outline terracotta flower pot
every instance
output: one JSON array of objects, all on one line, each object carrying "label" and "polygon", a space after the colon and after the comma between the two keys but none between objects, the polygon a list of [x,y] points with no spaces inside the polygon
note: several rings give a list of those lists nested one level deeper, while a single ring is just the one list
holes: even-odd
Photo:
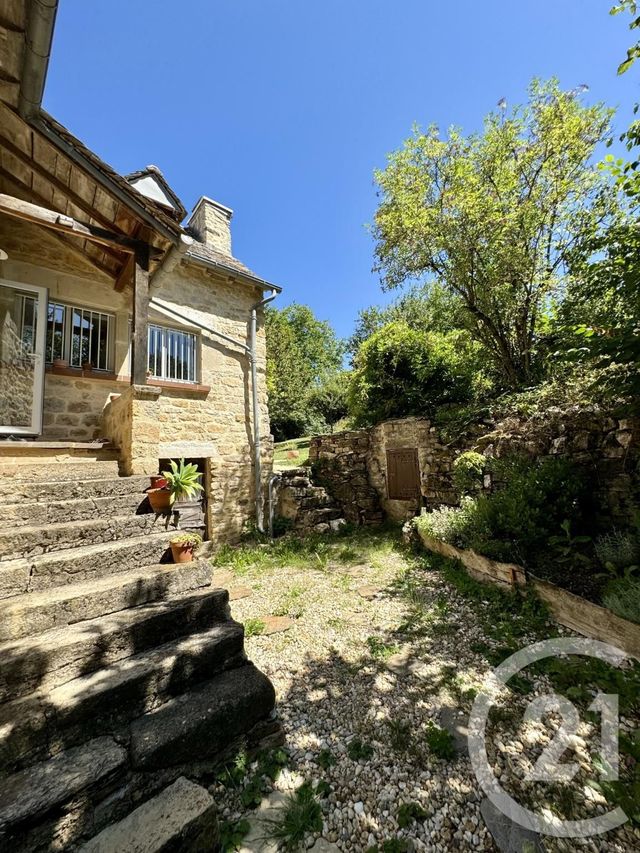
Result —
[{"label": "terracotta flower pot", "polygon": [[65,369],[69,367],[69,361],[63,358],[55,358],[52,363],[54,368],[61,368]]},{"label": "terracotta flower pot", "polygon": [[151,488],[147,490],[149,502],[154,512],[158,514],[168,512],[170,509],[170,500],[171,494],[168,490],[161,488]]},{"label": "terracotta flower pot", "polygon": [[161,475],[152,475],[150,477],[151,489],[165,489],[167,485],[167,481],[165,477]]},{"label": "terracotta flower pot", "polygon": [[194,546],[189,544],[177,543],[171,543],[171,550],[174,563],[185,563],[193,561],[194,555]]}]

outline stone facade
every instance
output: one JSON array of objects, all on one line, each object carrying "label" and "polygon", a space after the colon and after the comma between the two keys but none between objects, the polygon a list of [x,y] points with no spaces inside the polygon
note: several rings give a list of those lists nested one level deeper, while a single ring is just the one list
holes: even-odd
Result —
[{"label": "stone facade", "polygon": [[[387,517],[397,521],[405,520],[418,513],[421,507],[432,509],[443,504],[454,505],[458,499],[452,478],[454,461],[463,452],[471,449],[496,458],[517,454],[535,459],[547,456],[565,456],[586,469],[595,485],[594,492],[596,507],[603,524],[625,527],[632,523],[634,511],[640,503],[640,418],[614,418],[600,412],[579,410],[565,411],[551,409],[544,418],[510,418],[494,424],[477,424],[470,427],[465,436],[446,443],[429,420],[418,418],[391,420],[367,429],[315,437],[310,444],[310,459],[315,474],[342,506],[346,518],[355,523],[363,523],[380,517],[374,507],[382,509]],[[420,474],[420,495],[414,500],[399,501],[389,499],[387,463],[387,451],[417,449]],[[487,475],[482,488],[489,491],[501,485]]]},{"label": "stone facade", "polygon": [[[152,294],[187,317],[186,321],[175,320],[151,308],[150,322],[195,333],[197,342],[197,385],[151,382],[143,395],[131,388],[129,374],[129,349],[132,297],[130,286],[122,292],[114,290],[113,281],[91,268],[80,253],[65,251],[48,232],[20,223],[12,225],[6,245],[12,249],[10,260],[0,263],[0,277],[10,281],[48,287],[50,301],[106,312],[113,316],[113,374],[49,368],[45,375],[43,440],[85,441],[103,438],[122,448],[121,469],[123,473],[157,473],[160,459],[183,457],[201,460],[207,485],[208,533],[216,542],[237,540],[246,522],[255,516],[251,370],[244,346],[248,345],[251,308],[262,298],[262,290],[242,277],[214,272],[183,258],[152,276]],[[266,347],[263,312],[259,308],[257,338],[258,389],[264,493],[270,475],[273,452],[266,392]],[[235,347],[200,329],[197,322],[239,341]],[[205,213],[223,206],[199,205]],[[5,226],[0,222],[0,239]],[[230,253],[230,237],[225,245]]]}]

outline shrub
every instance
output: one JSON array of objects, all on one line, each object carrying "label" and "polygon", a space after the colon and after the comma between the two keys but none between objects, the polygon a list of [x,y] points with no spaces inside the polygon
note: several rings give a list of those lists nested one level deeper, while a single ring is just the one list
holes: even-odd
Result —
[{"label": "shrub", "polygon": [[449,760],[455,757],[456,751],[454,741],[452,735],[446,730],[441,728],[431,721],[427,727],[425,734],[425,741],[428,748],[431,753],[438,758],[445,760]]},{"label": "shrub", "polygon": [[614,613],[623,618],[640,624],[640,579],[629,577],[612,581],[608,584],[603,596],[603,604]]},{"label": "shrub", "polygon": [[474,350],[460,346],[457,333],[443,334],[412,329],[403,320],[387,324],[375,332],[360,346],[350,388],[350,413],[357,425],[366,425],[390,418],[412,415],[433,415],[439,406],[449,403],[465,402],[473,396],[477,358]]},{"label": "shrub", "polygon": [[461,495],[478,489],[483,485],[483,476],[485,472],[488,460],[484,455],[474,451],[467,451],[458,456],[453,464],[453,482],[456,489]]},{"label": "shrub", "polygon": [[489,557],[501,560],[514,560],[531,565],[546,552],[550,537],[558,534],[565,522],[573,526],[584,519],[586,507],[586,490],[584,480],[569,461],[561,458],[545,458],[536,463],[526,459],[512,458],[493,462],[493,471],[502,486],[492,493],[475,498],[463,497],[458,508],[442,507],[420,518],[418,523],[427,534],[461,548],[471,548]]}]

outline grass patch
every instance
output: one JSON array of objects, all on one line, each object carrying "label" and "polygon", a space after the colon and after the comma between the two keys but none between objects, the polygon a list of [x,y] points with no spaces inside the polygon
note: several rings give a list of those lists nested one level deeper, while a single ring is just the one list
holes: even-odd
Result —
[{"label": "grass patch", "polygon": [[424,821],[427,817],[427,813],[419,803],[413,802],[402,804],[398,811],[397,821],[400,828],[407,828],[415,821]]},{"label": "grass patch", "polygon": [[399,651],[399,645],[387,643],[379,637],[373,636],[369,636],[366,641],[370,654],[374,659],[382,661],[386,660]]},{"label": "grass patch", "polygon": [[456,751],[453,737],[448,731],[438,726],[435,723],[431,722],[427,725],[424,737],[426,745],[430,753],[436,757],[443,760],[450,760],[455,757]]},{"label": "grass patch", "polygon": [[274,469],[279,469],[299,467],[307,464],[309,455],[310,436],[307,436],[282,442],[275,443],[274,448]]},{"label": "grass patch", "polygon": [[266,623],[262,620],[258,618],[249,618],[244,622],[245,636],[247,638],[264,634],[266,627]]},{"label": "grass patch", "polygon": [[367,849],[367,853],[406,853],[409,849],[408,842],[403,839],[397,838],[392,839],[388,839],[383,842],[381,846],[376,845]]},{"label": "grass patch", "polygon": [[307,833],[320,832],[322,828],[322,813],[320,805],[310,784],[307,782],[302,785],[287,800],[279,817],[269,822],[268,837],[275,841],[285,850],[292,851],[299,849]]},{"label": "grass patch", "polygon": [[394,752],[401,754],[406,753],[410,748],[412,740],[412,729],[411,724],[406,721],[400,720],[389,720],[387,723],[389,734],[389,741]]},{"label": "grass patch", "polygon": [[319,752],[317,759],[317,763],[323,770],[327,770],[330,767],[336,764],[336,760],[330,750],[324,748]]},{"label": "grass patch", "polygon": [[[285,568],[326,570],[329,565],[350,567],[356,561],[366,561],[373,566],[378,561],[384,561],[394,552],[402,553],[403,548],[400,529],[395,525],[374,530],[370,528],[344,529],[330,537],[316,533],[302,537],[292,532],[274,540],[267,540],[262,537],[250,539],[237,546],[223,546],[212,560],[214,567],[230,569],[238,576],[251,572]],[[345,582],[350,584],[352,579],[347,576]]]},{"label": "grass patch", "polygon": [[363,760],[368,761],[373,755],[373,749],[370,745],[363,742],[359,739],[355,738],[349,742],[347,749],[347,753],[350,759],[356,761]]}]

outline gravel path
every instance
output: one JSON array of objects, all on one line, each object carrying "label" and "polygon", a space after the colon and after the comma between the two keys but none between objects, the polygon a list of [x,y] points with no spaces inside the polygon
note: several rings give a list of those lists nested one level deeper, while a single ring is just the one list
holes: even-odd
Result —
[{"label": "gravel path", "polygon": [[[365,851],[393,838],[407,843],[404,849],[439,851],[498,850],[480,813],[480,802],[485,798],[472,772],[463,735],[455,734],[459,749],[453,758],[439,759],[427,745],[434,722],[454,731],[464,725],[475,692],[491,667],[486,657],[491,647],[477,609],[423,558],[411,558],[392,534],[383,533],[340,538],[281,561],[244,565],[232,576],[224,565],[215,569],[233,592],[235,586],[246,596],[232,601],[232,616],[254,631],[274,628],[274,633],[246,637],[247,656],[273,680],[290,753],[289,765],[272,787],[278,791],[292,790],[303,781],[326,781],[332,789],[323,801],[323,831],[307,838],[309,848],[319,836],[341,850]],[[518,792],[528,749],[525,735],[510,743],[508,711],[496,727],[499,736],[490,756],[505,786]],[[616,853],[640,849],[640,833],[627,827],[590,841],[544,839],[544,849],[551,851],[588,850]],[[229,821],[248,815],[239,802],[238,792],[216,785],[213,789]],[[582,809],[576,816],[585,818],[605,809],[604,799],[586,798],[578,784],[575,791]],[[401,804],[417,804],[424,811],[403,827]],[[280,617],[272,627],[268,616]]]}]

